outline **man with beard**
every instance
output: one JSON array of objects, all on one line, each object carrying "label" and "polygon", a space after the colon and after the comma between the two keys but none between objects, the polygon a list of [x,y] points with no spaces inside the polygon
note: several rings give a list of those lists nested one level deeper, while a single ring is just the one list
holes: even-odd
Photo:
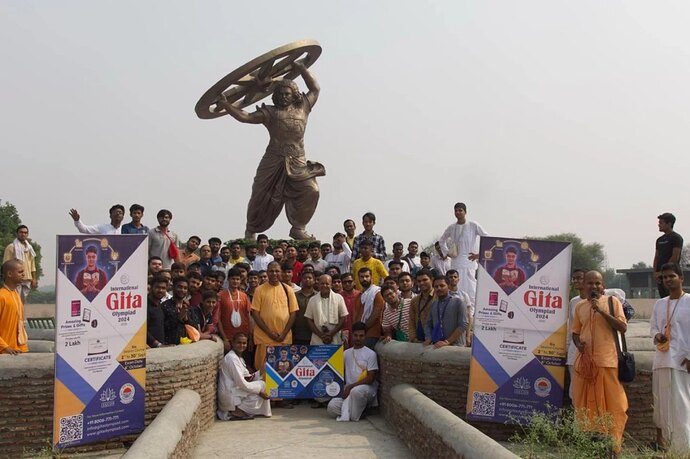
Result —
[{"label": "man with beard", "polygon": [[165,314],[161,305],[161,301],[165,296],[167,292],[168,280],[159,276],[154,276],[149,283],[149,292],[147,300],[147,345],[151,348],[159,348],[165,345]]},{"label": "man with beard", "polygon": [[333,399],[329,402],[327,410],[331,415],[336,416],[337,421],[358,421],[367,406],[376,404],[378,363],[376,353],[365,346],[366,325],[360,321],[353,325],[353,347],[348,349],[344,353],[345,379],[345,387],[341,396]]},{"label": "man with beard", "polygon": [[177,248],[178,240],[178,235],[168,229],[173,216],[171,212],[166,209],[162,209],[157,213],[157,218],[159,225],[149,231],[149,257],[158,256],[162,261],[164,269],[170,269],[173,262],[178,261],[180,256],[179,249]]},{"label": "man with beard", "polygon": [[295,293],[297,302],[299,307],[293,327],[293,344],[300,345],[309,345],[311,341],[311,331],[307,320],[305,317],[306,310],[310,299],[318,293],[314,290],[315,280],[314,272],[303,273],[300,291]]},{"label": "man with beard", "polygon": [[354,308],[354,322],[364,322],[366,327],[365,340],[365,345],[373,350],[376,344],[381,337],[382,329],[382,318],[385,302],[380,292],[380,287],[376,285],[372,285],[372,274],[370,269],[365,267],[359,270],[358,275],[360,283],[362,287],[362,293],[355,299]]},{"label": "man with beard", "polygon": [[163,302],[161,306],[165,316],[164,323],[166,344],[172,345],[176,345],[180,344],[180,338],[186,337],[185,324],[189,323],[189,319],[188,315],[190,306],[187,298],[189,281],[185,278],[176,278],[173,284],[173,297]]},{"label": "man with beard", "polygon": [[198,248],[200,244],[201,240],[199,236],[193,235],[188,240],[184,248],[181,253],[179,261],[187,267],[193,263],[198,262],[200,259],[199,255],[195,253]]}]

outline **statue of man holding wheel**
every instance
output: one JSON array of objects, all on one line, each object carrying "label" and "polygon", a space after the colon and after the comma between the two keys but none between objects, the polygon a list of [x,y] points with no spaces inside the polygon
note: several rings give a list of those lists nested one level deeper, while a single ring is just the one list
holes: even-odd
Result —
[{"label": "statue of man holding wheel", "polygon": [[[316,177],[325,175],[325,169],[322,164],[306,160],[304,148],[304,135],[309,114],[318,98],[320,88],[314,77],[302,62],[296,61],[291,64],[302,76],[309,91],[305,94],[301,93],[296,83],[288,78],[277,81],[272,97],[274,105],[263,105],[252,113],[248,113],[235,104],[230,103],[222,94],[216,105],[215,113],[223,109],[231,116],[240,122],[252,124],[264,124],[269,132],[270,140],[263,157],[257,169],[252,188],[252,194],[248,204],[245,237],[253,240],[256,233],[264,232],[272,226],[284,206],[288,220],[292,227],[288,236],[298,240],[313,239],[313,236],[306,232],[306,227],[315,212],[319,198],[319,190]],[[256,83],[265,87],[275,81],[269,76]]]}]

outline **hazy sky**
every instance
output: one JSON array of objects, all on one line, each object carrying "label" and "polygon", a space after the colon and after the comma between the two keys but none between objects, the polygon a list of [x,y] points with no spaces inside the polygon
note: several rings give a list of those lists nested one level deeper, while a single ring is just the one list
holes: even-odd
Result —
[{"label": "hazy sky", "polygon": [[[269,138],[263,126],[243,125],[230,118],[199,120],[192,109],[202,93],[227,73],[271,49],[299,39],[318,39],[324,51],[312,69],[323,90],[305,135],[307,158],[325,163],[328,175],[320,179],[321,200],[309,230],[327,241],[349,216],[361,225],[361,214],[372,210],[378,217],[376,231],[385,237],[389,250],[395,240],[429,242],[453,221],[453,203],[466,201],[469,215],[493,235],[508,237],[574,232],[587,241],[604,243],[610,267],[625,268],[638,261],[652,262],[657,214],[668,210],[678,216],[677,231],[688,237],[687,187],[690,113],[690,2],[613,1],[350,1],[346,2],[116,1],[52,1],[3,1],[0,5],[0,108],[2,173],[0,199],[13,202],[45,253],[46,285],[54,282],[55,235],[76,232],[67,211],[76,206],[87,224],[108,222],[107,209],[114,203],[145,205],[145,223],[155,227],[155,212],[164,206],[175,214],[171,226],[183,239],[195,233],[204,239],[217,235],[225,240],[242,235],[253,175]],[[286,238],[289,226],[283,213],[268,235]]]}]

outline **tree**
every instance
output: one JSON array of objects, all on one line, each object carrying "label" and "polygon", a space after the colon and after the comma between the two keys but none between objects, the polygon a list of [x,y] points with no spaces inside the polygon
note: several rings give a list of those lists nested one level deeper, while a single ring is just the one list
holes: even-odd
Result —
[{"label": "tree", "polygon": [[572,245],[572,261],[571,265],[573,269],[578,268],[586,271],[593,270],[603,271],[602,267],[605,257],[604,248],[602,244],[596,242],[585,244],[580,237],[573,233],[564,233],[540,237],[526,237],[526,239],[533,239],[551,241],[559,241],[570,242]]},{"label": "tree", "polygon": [[648,269],[652,267],[643,261],[639,261],[639,262],[633,264],[631,268],[632,269]]},{"label": "tree", "polygon": [[[16,229],[22,223],[15,205],[5,201],[4,205],[0,205],[0,250],[4,251],[5,247],[11,243],[16,238]],[[29,239],[29,241],[36,253],[36,258],[37,276],[39,279],[42,275],[41,262],[41,246],[37,243]]]}]

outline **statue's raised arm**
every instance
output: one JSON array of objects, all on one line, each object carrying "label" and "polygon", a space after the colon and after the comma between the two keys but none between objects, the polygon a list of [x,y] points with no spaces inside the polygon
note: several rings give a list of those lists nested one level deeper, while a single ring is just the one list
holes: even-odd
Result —
[{"label": "statue's raised arm", "polygon": [[301,62],[295,62],[294,66],[299,70],[302,77],[306,85],[309,90],[310,91],[306,93],[306,97],[311,107],[313,107],[318,99],[320,91],[320,87],[317,81],[312,74],[305,65]]}]

